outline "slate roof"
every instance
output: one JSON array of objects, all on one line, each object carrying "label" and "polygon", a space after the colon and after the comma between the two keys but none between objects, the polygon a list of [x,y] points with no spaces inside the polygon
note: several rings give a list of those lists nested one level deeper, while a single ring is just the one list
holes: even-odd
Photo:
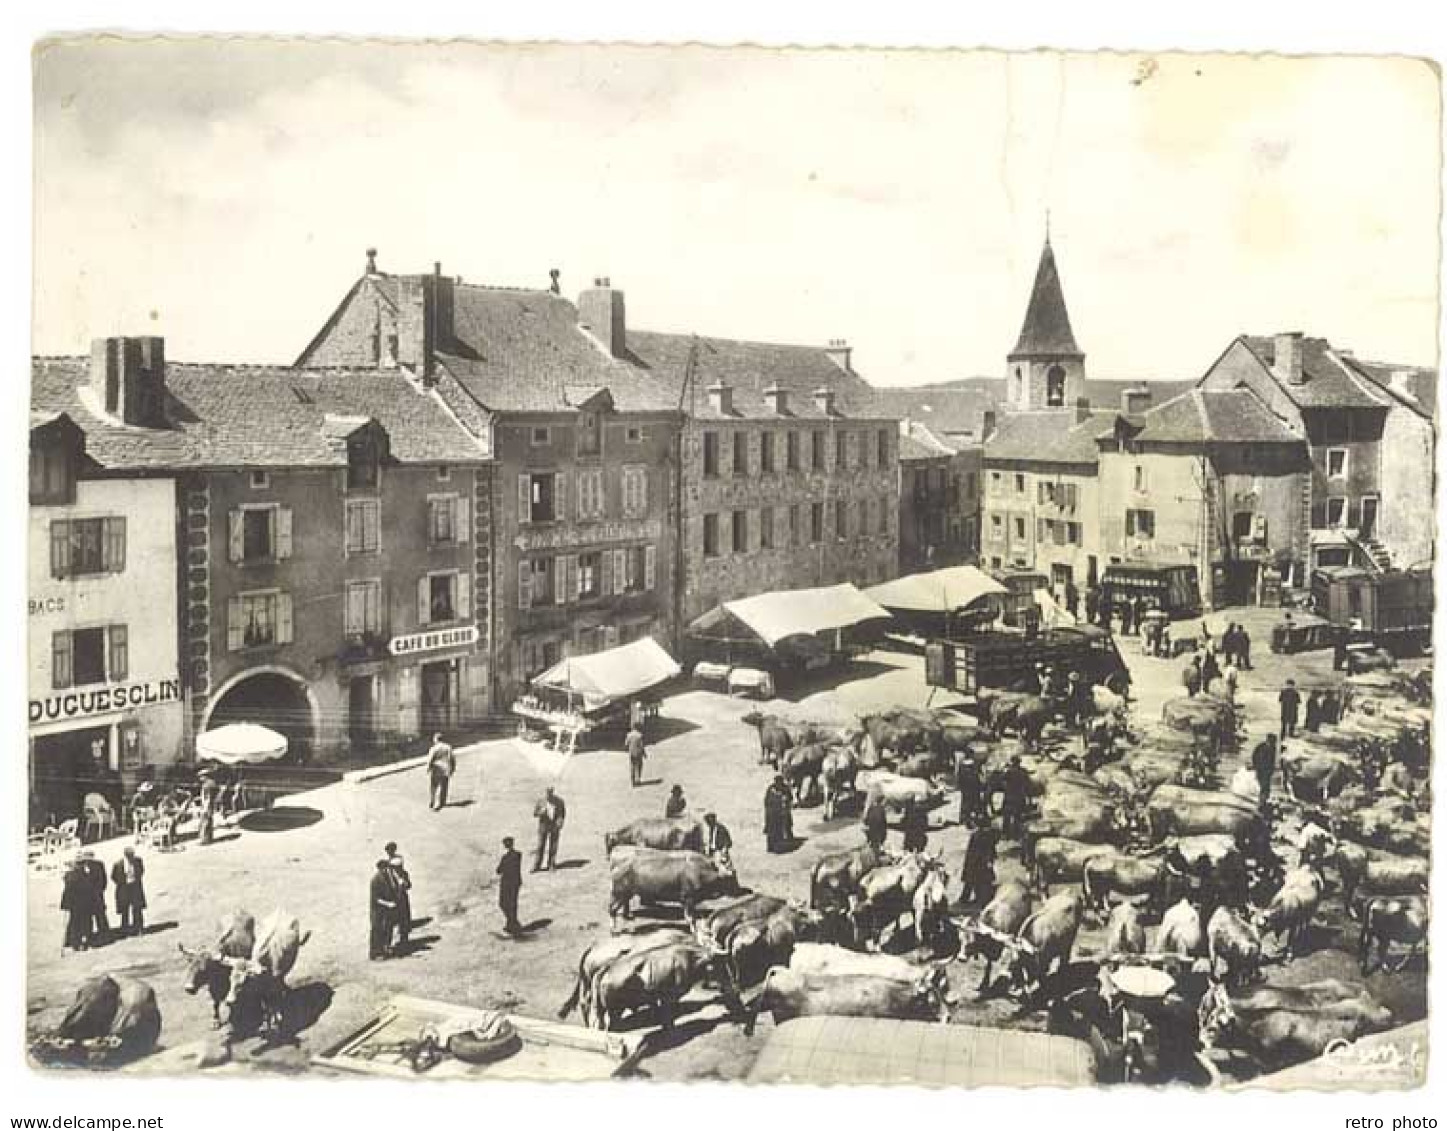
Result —
[{"label": "slate roof", "polygon": [[[1345,358],[1332,349],[1330,342],[1323,338],[1303,337],[1301,345],[1304,381],[1297,385],[1276,377],[1277,383],[1292,402],[1304,409],[1341,407],[1346,408],[1390,407],[1394,399],[1374,381],[1364,376]],[[1265,367],[1270,370],[1275,360],[1275,342],[1273,337],[1244,336],[1240,339]]]},{"label": "slate roof", "polygon": [[1074,338],[1052,247],[1047,239],[1042,251],[1020,336],[1008,359],[1036,356],[1083,357]]},{"label": "slate roof", "polygon": [[87,435],[87,455],[103,467],[114,470],[249,466],[345,466],[345,445],[335,443],[339,430],[348,431],[372,417],[387,431],[392,458],[402,462],[457,463],[484,460],[487,453],[464,431],[436,393],[420,390],[395,370],[297,370],[290,367],[167,363],[166,429],[138,428],[120,422],[104,413],[90,391],[88,357],[33,358],[31,411],[68,413]]},{"label": "slate roof", "polygon": [[1113,411],[1089,411],[1080,422],[1074,409],[1050,409],[1003,413],[998,420],[996,430],[983,444],[983,458],[986,463],[1010,462],[1049,463],[1095,466],[1099,460],[1096,439],[1102,431],[1111,427],[1118,414]]},{"label": "slate roof", "polygon": [[1302,439],[1270,411],[1260,398],[1247,389],[1212,391],[1193,389],[1155,407],[1137,418],[1140,428],[1136,438],[1144,442],[1201,444],[1301,443]]},{"label": "slate roof", "polygon": [[876,411],[881,415],[925,423],[934,433],[942,435],[968,433],[977,439],[980,433],[984,411],[992,410],[1005,399],[1004,381],[998,381],[999,389],[951,388],[940,386],[895,387],[875,389]]},{"label": "slate roof", "polygon": [[1402,402],[1427,417],[1434,417],[1437,401],[1437,373],[1435,369],[1363,360],[1353,357],[1343,357],[1344,361],[1359,374],[1368,378]]},{"label": "slate roof", "polygon": [[902,431],[899,442],[898,457],[902,462],[919,461],[946,458],[956,454],[956,449],[945,444],[932,434],[928,428],[918,424],[912,424],[907,431]]}]

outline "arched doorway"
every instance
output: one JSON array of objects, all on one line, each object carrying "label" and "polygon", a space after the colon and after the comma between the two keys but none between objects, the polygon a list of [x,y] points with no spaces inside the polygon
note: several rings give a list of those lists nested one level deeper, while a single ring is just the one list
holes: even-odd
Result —
[{"label": "arched doorway", "polygon": [[266,726],[286,736],[289,744],[288,760],[299,762],[308,761],[315,749],[317,738],[317,709],[309,691],[301,678],[281,669],[257,669],[240,675],[223,685],[214,698],[204,721],[203,730],[213,729],[230,723],[251,722]]}]

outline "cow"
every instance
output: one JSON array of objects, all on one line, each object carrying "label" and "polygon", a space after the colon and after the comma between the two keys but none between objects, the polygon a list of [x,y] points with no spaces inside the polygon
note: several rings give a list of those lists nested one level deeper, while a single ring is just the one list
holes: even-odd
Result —
[{"label": "cow", "polygon": [[1050,707],[1039,695],[1016,693],[1000,693],[990,699],[989,714],[989,727],[997,737],[1002,736],[1012,728],[1025,747],[1032,750],[1038,749],[1043,729],[1053,716]]},{"label": "cow", "polygon": [[1428,864],[1425,860],[1374,854],[1357,844],[1339,843],[1336,848],[1335,859],[1342,890],[1342,897],[1349,917],[1358,918],[1357,894],[1361,892],[1371,895],[1406,895],[1426,892],[1429,878]]},{"label": "cow", "polygon": [[1144,954],[1146,944],[1144,928],[1141,922],[1139,912],[1132,903],[1124,901],[1115,905],[1110,912],[1105,929],[1105,954],[1112,957]]},{"label": "cow", "polygon": [[1205,948],[1205,936],[1199,911],[1187,900],[1182,898],[1164,913],[1157,936],[1156,950],[1161,953],[1191,958],[1201,955]]},{"label": "cow", "polygon": [[825,820],[831,820],[836,815],[840,799],[846,794],[853,794],[859,766],[858,760],[852,750],[846,745],[832,747],[820,765],[819,780],[823,796],[823,815]]},{"label": "cow", "polygon": [[926,970],[912,983],[871,975],[842,975],[818,978],[807,978],[777,965],[768,971],[744,1027],[744,1035],[752,1035],[760,1012],[769,1011],[776,1025],[797,1017],[818,1015],[902,1019],[934,1019],[944,1023],[948,1018],[948,1008],[931,972]]},{"label": "cow", "polygon": [[912,805],[921,808],[929,807],[946,792],[940,787],[922,780],[903,777],[890,772],[875,771],[870,774],[867,784],[866,807],[877,800],[891,809],[902,810]]},{"label": "cow", "polygon": [[1265,909],[1257,915],[1255,924],[1263,936],[1273,934],[1286,937],[1284,953],[1287,958],[1294,958],[1299,954],[1314,915],[1320,904],[1325,884],[1321,873],[1313,866],[1298,866],[1287,871],[1282,885]]},{"label": "cow", "polygon": [[[1379,896],[1367,900],[1364,908],[1358,948],[1361,971],[1364,976],[1372,972],[1372,948],[1377,948],[1377,966],[1399,972],[1420,952],[1427,939],[1428,911],[1426,899],[1420,895],[1403,898]],[[1406,945],[1409,949],[1399,962],[1390,968],[1387,960],[1390,945],[1395,942]]]},{"label": "cow", "polygon": [[1000,885],[993,897],[973,923],[966,926],[967,943],[960,956],[961,961],[974,957],[982,957],[985,961],[985,968],[977,992],[982,993],[989,988],[994,964],[1009,950],[1014,953],[1015,939],[1021,926],[1031,914],[1032,904],[1030,893],[1024,885],[1013,880]]},{"label": "cow", "polygon": [[793,736],[777,715],[763,713],[756,711],[751,711],[742,717],[742,722],[755,728],[759,733],[760,751],[759,763],[777,766],[780,760],[794,745]]},{"label": "cow", "polygon": [[1199,790],[1167,783],[1156,788],[1146,802],[1145,812],[1152,839],[1158,843],[1170,835],[1182,836],[1199,834],[1257,835],[1264,826],[1264,820],[1258,808],[1239,796],[1230,792]]},{"label": "cow", "polygon": [[901,777],[922,780],[928,782],[946,772],[949,768],[942,756],[931,751],[926,751],[910,755],[896,762],[894,766],[894,773]]},{"label": "cow", "polygon": [[[938,892],[943,886],[943,865],[939,858],[921,853],[909,853],[898,862],[873,869],[862,877],[851,913],[857,937],[868,946],[876,945],[882,938],[884,930],[897,922],[906,912],[915,913],[915,895],[928,881]],[[916,919],[914,923],[918,937],[923,925]]]},{"label": "cow", "polygon": [[627,932],[601,940],[585,949],[579,959],[573,991],[560,1008],[557,1015],[560,1019],[566,1018],[576,1006],[579,1010],[585,1025],[593,1025],[591,989],[595,977],[617,959],[644,950],[688,940],[690,936],[685,929],[669,925],[650,925],[644,929]]},{"label": "cow", "polygon": [[941,866],[928,870],[923,882],[916,888],[911,902],[915,935],[918,944],[939,947],[941,941],[949,937],[951,926],[948,916],[949,906],[945,869]]},{"label": "cow", "polygon": [[629,845],[659,850],[685,850],[701,852],[704,846],[705,829],[700,821],[691,817],[669,818],[645,818],[637,819],[622,827],[605,834],[605,850],[610,853],[617,847]]},{"label": "cow", "polygon": [[652,1009],[664,1028],[672,1028],[679,1002],[695,986],[711,984],[716,986],[731,1015],[739,1016],[743,1009],[721,956],[692,940],[685,939],[621,956],[597,972],[588,991],[592,1007],[594,1028],[612,1030],[626,1014]]},{"label": "cow", "polygon": [[52,1038],[72,1047],[79,1046],[91,1064],[114,1064],[131,1061],[154,1050],[161,1032],[162,1020],[154,989],[144,981],[123,975],[109,974],[87,979],[79,988],[74,1001],[56,1029]]},{"label": "cow", "polygon": [[917,982],[922,975],[930,975],[943,994],[948,992],[947,964],[949,960],[928,965],[921,965],[899,956],[880,954],[864,954],[835,945],[800,941],[794,948],[788,963],[790,972],[808,980],[839,976],[874,976],[909,984]]},{"label": "cow", "polygon": [[714,947],[726,947],[732,934],[745,924],[763,920],[786,907],[789,903],[785,899],[755,892],[710,913],[694,925],[694,935],[702,945]]},{"label": "cow", "polygon": [[1059,973],[1070,962],[1076,938],[1083,918],[1084,904],[1078,892],[1066,891],[1052,896],[1022,923],[1017,933],[1019,945],[1013,965],[1016,985],[1023,990],[1027,982],[1033,983],[1036,992],[1043,991],[1045,981],[1054,973]]},{"label": "cow", "polygon": [[213,1024],[218,1027],[222,1024],[221,1008],[231,995],[232,969],[227,960],[250,958],[255,945],[256,927],[254,916],[242,910],[237,910],[222,918],[219,924],[218,940],[213,946],[197,951],[178,943],[178,948],[187,961],[185,991],[193,996],[204,988],[212,999]]},{"label": "cow", "polygon": [[790,750],[779,763],[779,771],[791,788],[796,803],[803,802],[808,785],[818,780],[821,774],[823,765],[830,752],[831,748],[823,743],[812,743],[797,746]]},{"label": "cow", "polygon": [[875,869],[894,862],[895,858],[881,849],[867,843],[850,850],[824,857],[815,864],[811,874],[810,889],[810,907],[818,911],[831,907],[846,907],[856,891],[863,876]]},{"label": "cow", "polygon": [[928,712],[913,712],[900,707],[890,711],[861,717],[860,747],[862,752],[867,749],[874,759],[896,758],[923,751],[939,750],[942,727]]},{"label": "cow", "polygon": [[1359,778],[1358,769],[1344,756],[1328,752],[1284,751],[1279,758],[1283,783],[1288,794],[1297,801],[1318,802],[1328,801]]},{"label": "cow", "polygon": [[1165,873],[1164,862],[1158,857],[1135,856],[1116,850],[1112,850],[1086,858],[1081,867],[1082,893],[1088,906],[1103,912],[1108,905],[1110,895],[1146,896],[1149,904],[1159,903],[1163,893]]},{"label": "cow", "polygon": [[[1214,978],[1220,976],[1226,984],[1244,985],[1259,979],[1262,960],[1262,945],[1259,933],[1253,923],[1223,904],[1215,910],[1208,921],[1206,930],[1211,973]],[[1218,965],[1224,968],[1224,975],[1218,975]]]},{"label": "cow", "polygon": [[733,931],[723,949],[735,985],[741,988],[753,985],[760,981],[772,966],[788,965],[797,942],[815,937],[819,918],[798,907],[786,905],[764,918],[747,921]]},{"label": "cow", "polygon": [[278,1031],[283,1020],[282,1010],[287,978],[294,966],[301,948],[311,938],[311,931],[301,931],[299,920],[277,908],[258,928],[252,952],[248,958],[227,960],[232,969],[230,987],[225,1004],[233,1011],[246,994],[252,994],[259,1007],[262,1028],[274,1032]]},{"label": "cow", "polygon": [[1225,1043],[1241,1048],[1266,1070],[1273,1071],[1318,1058],[1340,1042],[1353,1042],[1364,1036],[1390,1027],[1393,1021],[1391,1013],[1364,994],[1323,1005],[1295,1009],[1274,1007],[1251,1009],[1239,999],[1233,999],[1224,986],[1217,984],[1207,991],[1200,1004],[1200,1029],[1203,1047],[1209,1049]]},{"label": "cow", "polygon": [[641,849],[627,857],[610,861],[610,893],[609,913],[615,925],[620,914],[631,919],[631,906],[635,897],[646,904],[677,903],[681,905],[685,921],[692,925],[697,902],[715,895],[741,894],[736,873],[719,862],[694,851],[666,851]]},{"label": "cow", "polygon": [[1033,825],[1028,831],[1024,847],[1028,850],[1027,864],[1031,866],[1033,883],[1037,892],[1047,894],[1051,883],[1081,882],[1086,861],[1095,856],[1108,854],[1115,851],[1110,845],[1086,843],[1064,836],[1046,835],[1036,838],[1030,835],[1035,830]]}]

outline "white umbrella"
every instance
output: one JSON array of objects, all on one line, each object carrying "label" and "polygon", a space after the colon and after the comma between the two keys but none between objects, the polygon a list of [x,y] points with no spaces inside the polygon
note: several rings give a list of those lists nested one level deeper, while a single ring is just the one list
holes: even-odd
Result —
[{"label": "white umbrella", "polygon": [[205,732],[197,738],[196,747],[199,758],[229,765],[261,763],[281,757],[288,751],[288,741],[286,737],[266,727],[251,723],[233,723]]}]

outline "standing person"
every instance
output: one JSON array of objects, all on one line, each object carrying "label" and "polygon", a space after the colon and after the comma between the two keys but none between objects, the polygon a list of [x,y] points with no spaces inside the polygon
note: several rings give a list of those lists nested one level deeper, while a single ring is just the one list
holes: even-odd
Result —
[{"label": "standing person", "polygon": [[1279,695],[1280,713],[1280,733],[1282,739],[1296,736],[1301,701],[1301,697],[1296,688],[1294,680],[1288,679]]},{"label": "standing person", "polygon": [[687,802],[680,784],[674,784],[666,801],[664,812],[665,818],[674,818],[681,817],[687,809]]},{"label": "standing person", "polygon": [[1169,623],[1162,623],[1158,640],[1158,653],[1161,657],[1170,658],[1173,654],[1173,647],[1172,636]]},{"label": "standing person", "polygon": [[631,786],[636,787],[641,784],[643,768],[647,755],[643,736],[641,728],[631,727],[625,738],[625,747],[629,763]]},{"label": "standing person", "polygon": [[534,816],[537,821],[537,844],[532,871],[551,870],[555,867],[560,834],[566,817],[566,807],[562,799],[550,785],[534,807]]},{"label": "standing person", "polygon": [[144,863],[131,845],[123,849],[122,858],[113,865],[111,875],[120,933],[139,936],[144,930],[144,910],[146,906],[144,887]]},{"label": "standing person", "polygon": [[956,764],[955,784],[959,794],[959,806],[958,823],[962,826],[973,826],[980,813],[983,787],[980,766],[971,750],[966,750]]},{"label": "standing person", "polygon": [[396,842],[388,842],[383,849],[395,882],[396,900],[396,932],[399,945],[405,945],[408,941],[412,924],[412,910],[410,898],[411,880],[403,859],[399,854]]},{"label": "standing person", "polygon": [[88,949],[90,943],[93,921],[90,900],[90,887],[88,879],[78,860],[70,863],[64,874],[60,908],[65,914],[62,954],[67,950],[78,951]]},{"label": "standing person", "polygon": [[782,775],[776,775],[766,790],[764,798],[764,827],[767,849],[770,853],[782,852],[791,845],[793,839],[792,820],[792,798]]},{"label": "standing person", "polygon": [[1222,681],[1227,700],[1232,704],[1236,703],[1239,680],[1239,673],[1235,657],[1228,657],[1222,673]]},{"label": "standing person", "polygon": [[928,818],[923,808],[911,800],[907,806],[902,823],[903,835],[903,852],[908,853],[925,852],[928,840]]},{"label": "standing person", "polygon": [[1078,617],[1080,596],[1078,589],[1072,580],[1067,580],[1064,587],[1064,597],[1066,609],[1073,618]]},{"label": "standing person", "polygon": [[986,826],[972,832],[966,848],[961,875],[962,889],[959,903],[985,905],[993,898],[996,881],[995,865],[998,834],[993,828]]},{"label": "standing person", "polygon": [[1201,671],[1199,654],[1193,654],[1182,673],[1182,681],[1189,698],[1197,695],[1201,689]]},{"label": "standing person", "polygon": [[1244,670],[1251,670],[1250,650],[1251,642],[1250,635],[1243,625],[1239,630],[1238,641],[1238,649],[1240,660],[1239,666]]},{"label": "standing person", "polygon": [[395,878],[386,859],[379,859],[376,863],[369,889],[369,960],[385,959],[392,956],[392,935],[396,923],[398,903]]},{"label": "standing person", "polygon": [[730,832],[717,818],[715,812],[709,811],[704,814],[704,851],[707,856],[718,861],[724,868],[732,868],[731,856],[732,840]]},{"label": "standing person", "polygon": [[93,852],[87,848],[79,854],[80,867],[87,883],[88,901],[92,923],[89,942],[93,945],[109,941],[111,932],[105,905],[105,894],[107,883],[107,874],[104,865],[96,859]]},{"label": "standing person", "polygon": [[1348,648],[1348,635],[1345,631],[1337,630],[1333,640],[1333,671],[1341,670],[1347,666],[1349,653]]},{"label": "standing person", "polygon": [[1213,683],[1222,673],[1214,651],[1209,649],[1205,651],[1201,669],[1202,683],[1202,690],[1209,692]]},{"label": "standing person", "polygon": [[521,869],[522,855],[514,846],[514,839],[509,836],[502,839],[503,852],[495,870],[499,885],[499,907],[505,918],[504,930],[510,935],[519,933],[522,928],[517,916],[521,883]]},{"label": "standing person", "polygon": [[646,716],[642,700],[635,698],[630,702],[629,713],[629,724],[630,730],[635,730],[642,735],[645,729]]},{"label": "standing person", "polygon": [[873,796],[867,802],[862,817],[862,821],[866,842],[876,849],[882,848],[886,840],[888,828],[888,816],[886,807],[881,797]]},{"label": "standing person", "polygon": [[1252,751],[1251,764],[1258,782],[1262,808],[1266,806],[1269,796],[1277,762],[1277,738],[1275,734],[1268,733],[1265,737]]},{"label": "standing person", "polygon": [[429,809],[439,811],[447,805],[450,780],[456,768],[456,759],[452,747],[444,742],[441,732],[433,735],[433,743],[428,753],[427,765],[430,789]]},{"label": "standing person", "polygon": [[1305,703],[1305,713],[1304,726],[1306,731],[1316,733],[1321,725],[1322,709],[1322,697],[1320,691],[1314,689],[1309,693]]},{"label": "standing person", "polygon": [[1095,625],[1099,622],[1100,604],[1100,597],[1098,588],[1093,585],[1088,585],[1084,597],[1084,603],[1085,619],[1087,624]]},{"label": "standing person", "polygon": [[1032,790],[1032,780],[1023,767],[1020,755],[1014,754],[1003,774],[1002,789],[1002,834],[1007,839],[1019,840],[1023,831],[1028,800]]}]

